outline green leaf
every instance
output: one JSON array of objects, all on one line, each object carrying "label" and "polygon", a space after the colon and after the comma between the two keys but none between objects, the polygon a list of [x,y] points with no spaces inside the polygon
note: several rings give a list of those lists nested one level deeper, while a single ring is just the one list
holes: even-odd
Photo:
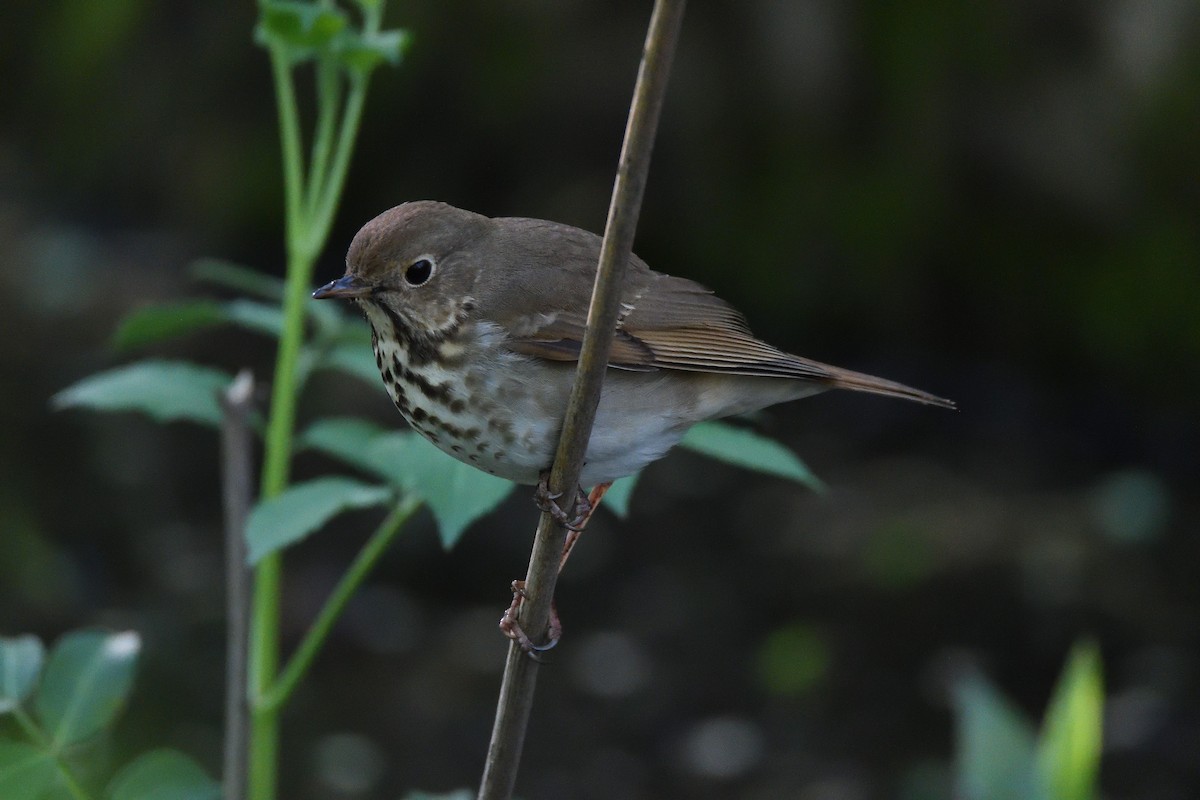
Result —
[{"label": "green leaf", "polygon": [[515,488],[515,484],[488,474],[445,454],[414,432],[380,434],[374,439],[368,451],[368,458],[385,474],[389,475],[406,491],[412,493],[427,503],[438,525],[440,536],[445,547],[451,547],[471,523],[493,509]]},{"label": "green leaf", "polygon": [[698,424],[691,428],[680,443],[683,447],[732,464],[794,480],[816,491],[825,491],[825,486],[796,455],[776,441],[742,428],[718,421],[711,421]]},{"label": "green leaf", "polygon": [[387,477],[381,471],[377,460],[367,456],[374,438],[384,433],[384,429],[374,423],[363,418],[322,418],[313,423],[297,437],[298,447],[309,448],[322,452],[353,466]]},{"label": "green leaf", "polygon": [[0,741],[0,796],[6,800],[36,800],[54,783],[57,773],[56,764],[52,755],[31,745],[23,743]]},{"label": "green leaf", "polygon": [[1101,750],[1103,703],[1104,698],[1100,656],[1095,643],[1078,643],[1074,648],[1055,691],[1045,718],[1038,750],[1038,760],[1042,775],[1054,800],[1091,800],[1095,795]]},{"label": "green leaf", "polygon": [[957,723],[956,798],[963,800],[1051,800],[1037,770],[1033,727],[982,677],[972,675],[957,686],[954,696]]},{"label": "green leaf", "polygon": [[273,337],[279,337],[283,327],[283,313],[281,307],[244,299],[236,299],[222,305],[224,319],[243,328]]},{"label": "green leaf", "polygon": [[53,648],[35,699],[36,710],[56,749],[81,741],[93,735],[112,722],[128,695],[140,647],[140,639],[135,632],[112,633],[99,631],[79,631],[65,634]]},{"label": "green leaf", "polygon": [[187,755],[171,749],[158,749],[143,754],[125,767],[113,778],[108,789],[108,796],[113,800],[221,800],[221,786],[206,773],[203,768]]},{"label": "green leaf", "polygon": [[113,348],[124,350],[159,342],[225,323],[229,323],[277,338],[282,328],[282,311],[280,307],[244,299],[221,303],[209,300],[202,300],[148,307],[135,312],[124,319],[113,337]]},{"label": "green leaf", "polygon": [[123,319],[113,337],[112,346],[118,350],[125,350],[174,338],[201,329],[214,326],[225,320],[225,314],[220,304],[210,300],[196,300],[166,305],[151,306],[134,311]]},{"label": "green leaf", "polygon": [[253,565],[266,555],[304,538],[324,525],[329,519],[346,510],[383,505],[393,500],[394,493],[390,488],[369,484],[343,477],[326,477],[294,485],[278,496],[258,504],[252,511],[248,519],[245,533],[248,547],[248,562]]},{"label": "green leaf", "polygon": [[399,65],[411,41],[411,35],[405,30],[394,30],[362,33],[346,30],[337,42],[338,58],[344,67],[361,77],[366,77],[382,63],[386,62],[394,67]]},{"label": "green leaf", "polygon": [[632,494],[641,472],[615,480],[604,496],[601,507],[605,507],[621,519],[627,518]]},{"label": "green leaf", "polygon": [[281,303],[284,293],[284,281],[248,267],[217,259],[200,259],[193,262],[190,267],[190,272],[193,278],[199,281],[211,283],[244,294]]},{"label": "green leaf", "polygon": [[322,368],[335,369],[349,374],[377,387],[382,386],[379,370],[375,362],[370,346],[356,341],[342,341],[331,346],[324,354],[318,366]]},{"label": "green leaf", "polygon": [[225,372],[188,363],[150,360],[128,365],[92,375],[61,391],[51,399],[54,409],[78,407],[104,411],[136,411],[144,413],[158,421],[187,420],[217,426],[223,417],[217,397],[233,379]]},{"label": "green leaf", "polygon": [[472,800],[475,796],[474,790],[469,789],[462,789],[443,793],[431,793],[420,791],[414,791],[404,797],[403,800]]},{"label": "green leaf", "polygon": [[270,46],[281,46],[300,51],[318,49],[329,44],[349,24],[345,15],[339,8],[308,2],[296,2],[289,0],[269,0],[261,4],[261,16],[256,32],[256,37],[260,43]]},{"label": "green leaf", "polygon": [[35,684],[44,661],[44,647],[39,638],[30,635],[15,637],[0,637],[0,714],[7,713],[20,706]]}]

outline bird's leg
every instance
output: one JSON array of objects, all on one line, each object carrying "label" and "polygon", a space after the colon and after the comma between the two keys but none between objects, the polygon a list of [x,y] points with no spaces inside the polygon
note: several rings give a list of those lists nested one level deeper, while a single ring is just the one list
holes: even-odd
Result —
[{"label": "bird's leg", "polygon": [[575,544],[581,535],[604,496],[612,484],[611,481],[596,485],[586,497],[586,510],[581,516],[576,527],[569,529],[560,560],[559,569],[560,574],[570,555]]},{"label": "bird's leg", "polygon": [[[549,511],[568,531],[558,569],[561,573],[576,543],[595,511],[604,495],[611,486],[611,482],[599,484],[587,495],[583,495],[582,489],[578,491],[575,511],[577,516],[572,520],[567,520],[566,515],[554,501],[561,495],[553,495],[549,492],[547,484],[548,473],[543,473],[534,499],[544,511]],[[505,636],[517,642],[521,649],[536,659],[538,654],[554,647],[562,636],[562,626],[555,605],[551,603],[547,645],[535,645],[521,627],[518,621],[520,608],[526,596],[524,581],[517,580],[512,583],[513,600],[502,616],[499,626]]]},{"label": "bird's leg", "polygon": [[555,604],[551,602],[549,623],[547,634],[547,643],[543,645],[535,645],[521,627],[518,621],[520,607],[526,596],[524,581],[516,580],[512,582],[513,601],[502,616],[499,626],[505,636],[517,642],[521,649],[535,659],[539,661],[539,654],[553,648],[562,636],[562,628]]}]

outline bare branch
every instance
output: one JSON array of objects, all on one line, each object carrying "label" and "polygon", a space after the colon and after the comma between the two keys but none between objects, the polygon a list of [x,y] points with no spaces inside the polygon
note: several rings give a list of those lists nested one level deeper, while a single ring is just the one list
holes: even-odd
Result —
[{"label": "bare branch", "polygon": [[223,776],[223,799],[240,800],[245,797],[247,770],[248,720],[246,663],[247,657],[250,572],[246,562],[245,523],[253,502],[254,477],[253,458],[254,436],[249,424],[253,398],[254,383],[250,370],[242,370],[219,399],[224,414],[221,433],[226,551],[227,638],[226,701]]},{"label": "bare branch", "polygon": [[[575,380],[549,481],[549,490],[573,501],[597,408],[618,314],[624,272],[630,256],[649,166],[651,153],[686,0],[656,0],[648,31],[627,125]],[[512,796],[536,683],[538,664],[514,643],[509,648],[492,737],[478,800],[507,800]],[[547,513],[541,514],[526,580],[527,597],[521,608],[521,625],[535,642],[545,639],[566,531]]]}]

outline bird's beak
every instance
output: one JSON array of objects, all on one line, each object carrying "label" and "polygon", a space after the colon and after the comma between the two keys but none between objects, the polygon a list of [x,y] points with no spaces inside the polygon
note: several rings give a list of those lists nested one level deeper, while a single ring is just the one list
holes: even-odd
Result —
[{"label": "bird's beak", "polygon": [[324,285],[313,293],[312,298],[317,299],[342,298],[353,298],[365,296],[371,292],[372,287],[353,275],[346,275],[341,278]]}]

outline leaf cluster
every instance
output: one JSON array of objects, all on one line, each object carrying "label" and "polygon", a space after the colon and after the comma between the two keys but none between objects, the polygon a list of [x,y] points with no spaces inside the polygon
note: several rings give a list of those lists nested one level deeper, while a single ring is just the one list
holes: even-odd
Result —
[{"label": "leaf cluster", "polygon": [[152,800],[159,797],[175,800],[218,800],[222,789],[193,759],[173,749],[156,749],[142,754],[116,772],[97,796],[75,776],[79,766],[97,754],[88,746],[111,729],[129,696],[141,644],[137,633],[84,630],[65,634],[48,654],[39,638],[29,635],[0,639],[0,717],[10,716],[24,736],[18,739],[0,737],[0,796],[8,800],[34,800],[63,793],[76,800],[99,796],[113,800]]}]

